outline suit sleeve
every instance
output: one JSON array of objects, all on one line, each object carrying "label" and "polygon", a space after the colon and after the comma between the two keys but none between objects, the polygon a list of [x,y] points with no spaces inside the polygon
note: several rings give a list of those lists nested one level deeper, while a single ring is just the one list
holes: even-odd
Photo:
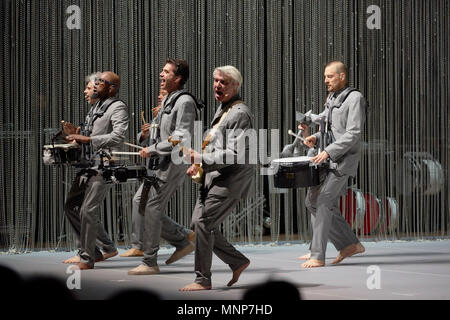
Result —
[{"label": "suit sleeve", "polygon": [[349,101],[350,102],[346,125],[345,132],[341,137],[327,147],[325,149],[333,161],[336,161],[348,152],[354,145],[360,141],[361,137],[361,133],[363,128],[366,105],[365,99],[362,95],[358,95],[358,96]]},{"label": "suit sleeve", "polygon": [[[193,131],[193,128],[196,115],[196,107],[195,103],[191,97],[186,97],[188,98],[184,100],[178,99],[175,107],[178,107],[175,126],[175,130],[171,134],[172,137],[179,136],[186,137],[190,136]],[[151,155],[159,155],[163,156],[170,155],[174,148],[173,144],[168,141],[161,141],[161,142],[154,144],[149,147],[149,151]]]},{"label": "suit sleeve", "polygon": [[214,150],[208,153],[202,154],[203,160],[202,167],[205,173],[221,169],[231,165],[245,163],[245,158],[248,151],[248,144],[246,140],[247,135],[245,130],[252,128],[251,119],[245,112],[238,112],[233,117],[227,126],[226,137],[221,137],[227,141],[222,144],[224,147],[220,148],[220,144],[214,146]]},{"label": "suit sleeve", "polygon": [[91,142],[94,148],[95,149],[104,148],[108,148],[113,147],[118,145],[124,141],[126,137],[126,133],[128,129],[128,114],[126,105],[122,104],[112,105],[110,108],[114,108],[110,119],[113,130],[110,133],[91,137]]}]

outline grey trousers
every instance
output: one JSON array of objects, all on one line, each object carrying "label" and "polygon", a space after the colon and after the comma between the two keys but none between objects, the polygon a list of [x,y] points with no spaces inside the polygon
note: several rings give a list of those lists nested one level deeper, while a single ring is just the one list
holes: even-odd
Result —
[{"label": "grey trousers", "polygon": [[[132,223],[131,242],[132,248],[143,250],[144,218],[139,212],[139,206],[141,199],[142,192],[144,184],[142,184],[139,188],[133,198],[132,207]],[[161,237],[167,241],[174,246],[178,246],[178,241],[180,238],[180,233],[187,237],[190,232],[190,230],[181,225],[178,224],[169,217],[167,215],[163,214],[161,218],[162,220],[162,224]]]},{"label": "grey trousers", "polygon": [[80,184],[80,177],[77,176],[73,183],[64,207],[64,212],[75,232],[77,239],[81,261],[89,265],[93,265],[95,260],[101,258],[102,254],[99,249],[109,253],[116,251],[116,247],[107,234],[104,228],[100,223],[100,216],[99,218],[100,206],[104,199],[106,194],[110,187],[105,184],[101,175],[97,175],[92,177],[86,182]]},{"label": "grey trousers", "polygon": [[328,239],[335,247],[339,251],[350,245],[359,243],[359,241],[353,232],[350,226],[343,217],[339,209],[339,199],[346,189],[349,176],[345,175],[340,177],[333,172],[329,172],[321,185],[309,188],[306,198],[306,205],[311,214],[311,221],[313,233],[310,247],[312,259],[320,260],[324,261]]},{"label": "grey trousers", "polygon": [[160,247],[160,238],[170,239],[170,243],[178,249],[186,247],[189,243],[186,232],[184,232],[184,227],[165,216],[165,210],[171,197],[172,197],[178,187],[184,181],[184,170],[179,177],[168,182],[159,181],[157,186],[152,186],[149,191],[149,196],[145,208],[143,239],[143,263],[149,266],[157,266],[157,254]]},{"label": "grey trousers", "polygon": [[196,277],[195,282],[205,286],[211,286],[211,274],[212,257],[213,251],[224,263],[228,264],[233,271],[245,264],[250,260],[233,247],[220,232],[219,227],[224,220],[232,211],[239,201],[239,199],[228,198],[215,195],[208,194],[205,196],[200,196],[195,206],[192,218],[192,227],[196,233],[195,268]]}]

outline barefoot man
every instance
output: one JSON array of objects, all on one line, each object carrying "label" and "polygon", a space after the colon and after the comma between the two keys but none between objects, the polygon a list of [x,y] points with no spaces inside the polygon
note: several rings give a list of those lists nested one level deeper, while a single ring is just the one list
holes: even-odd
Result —
[{"label": "barefoot man", "polygon": [[[336,264],[355,254],[365,252],[364,248],[351,229],[349,225],[341,215],[338,204],[340,196],[346,191],[349,177],[356,176],[360,155],[360,147],[361,135],[366,115],[366,101],[360,92],[347,86],[347,69],[341,61],[333,61],[326,66],[324,74],[326,85],[329,93],[323,114],[326,118],[326,133],[328,138],[323,142],[324,150],[310,160],[315,163],[320,163],[328,159],[337,164],[337,169],[327,171],[326,177],[320,185],[309,188],[306,199],[306,205],[311,214],[311,221],[313,234],[310,249],[310,253],[298,258],[307,260],[301,267],[308,268],[321,267],[325,265],[325,254],[328,240],[330,240],[339,252],[337,258],[330,264]],[[305,144],[310,148],[314,146],[321,136],[320,132],[305,138]]]},{"label": "barefoot man", "polygon": [[[249,146],[245,138],[246,131],[252,128],[252,113],[239,96],[238,92],[242,82],[242,77],[239,71],[233,66],[217,67],[213,74],[215,99],[221,103],[212,121],[212,130],[203,143],[204,148],[201,162],[204,178],[199,198],[194,209],[191,225],[195,232],[196,245],[195,258],[195,268],[196,278],[194,282],[183,287],[179,291],[194,291],[212,289],[211,268],[213,251],[223,262],[229,265],[232,272],[232,277],[228,284],[230,286],[237,282],[241,274],[249,265],[250,261],[230,244],[220,232],[219,226],[232,211],[241,199],[245,198],[251,185],[254,170],[250,164],[246,164]],[[199,171],[199,166],[194,164],[187,171],[188,176],[195,176]],[[201,156],[191,151],[191,163],[201,163],[194,161]]]}]

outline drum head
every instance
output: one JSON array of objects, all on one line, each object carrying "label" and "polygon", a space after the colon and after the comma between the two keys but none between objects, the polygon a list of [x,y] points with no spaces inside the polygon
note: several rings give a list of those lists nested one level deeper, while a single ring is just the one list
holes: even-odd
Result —
[{"label": "drum head", "polygon": [[298,157],[291,157],[276,159],[271,162],[275,165],[277,164],[280,165],[299,164],[304,164],[309,163],[312,158],[312,157],[305,156],[302,156]]}]

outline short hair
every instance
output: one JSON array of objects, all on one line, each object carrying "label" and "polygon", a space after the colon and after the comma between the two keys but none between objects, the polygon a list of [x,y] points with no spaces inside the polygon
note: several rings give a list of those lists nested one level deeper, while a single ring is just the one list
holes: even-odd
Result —
[{"label": "short hair", "polygon": [[187,81],[189,77],[189,67],[188,62],[182,59],[174,59],[170,58],[166,60],[166,64],[169,63],[175,66],[175,69],[174,74],[177,76],[181,76],[181,78],[180,85],[183,86]]},{"label": "short hair", "polygon": [[337,73],[344,73],[347,77],[347,68],[343,62],[339,61],[334,61],[330,62],[324,67],[327,68],[331,66],[334,66]]},{"label": "short hair", "polygon": [[95,82],[96,79],[100,76],[101,72],[95,72],[85,77],[85,80],[86,84],[90,82]]},{"label": "short hair", "polygon": [[238,88],[238,92],[240,88],[241,88],[243,80],[242,76],[240,72],[236,67],[230,65],[218,67],[214,70],[213,75],[213,76],[219,71],[228,76],[231,78],[233,83],[237,83],[239,84]]}]

